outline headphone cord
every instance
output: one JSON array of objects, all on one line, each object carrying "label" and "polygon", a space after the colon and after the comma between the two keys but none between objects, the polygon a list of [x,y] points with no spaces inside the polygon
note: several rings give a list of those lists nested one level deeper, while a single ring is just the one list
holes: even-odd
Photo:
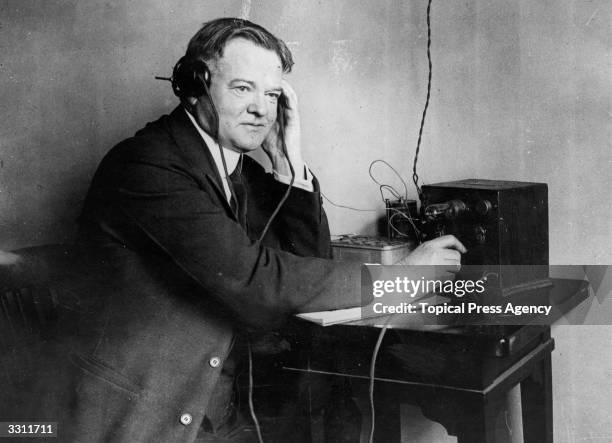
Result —
[{"label": "headphone cord", "polygon": [[369,397],[371,420],[371,426],[369,438],[369,443],[373,443],[375,430],[375,414],[374,393],[375,375],[376,361],[382,342],[391,321],[395,317],[391,314],[386,320],[380,332],[371,357],[369,377]]},{"label": "headphone cord", "polygon": [[263,443],[263,439],[259,422],[255,413],[253,399],[253,390],[254,386],[253,377],[253,361],[251,343],[250,338],[248,338],[248,362],[249,376],[248,397],[248,401],[250,414],[253,422],[254,423],[258,441],[259,443]]},{"label": "headphone cord", "polygon": [[284,203],[287,199],[290,193],[295,180],[296,175],[292,163],[287,154],[287,150],[284,138],[284,134],[281,133],[281,139],[283,151],[287,160],[290,169],[291,175],[291,180],[282,198],[269,218],[258,240],[258,243],[262,241],[266,234],[273,221],[279,212]]},{"label": "headphone cord", "polygon": [[215,116],[214,121],[214,127],[212,128],[213,134],[213,138],[217,143],[222,161],[223,166],[225,175],[225,180],[227,184],[230,191],[231,197],[237,205],[238,201],[231,180],[230,181],[226,160],[223,149],[219,141],[219,123],[218,112],[216,107],[212,99],[208,85],[204,78],[202,79],[202,83],[209,102],[211,106],[213,115]]}]

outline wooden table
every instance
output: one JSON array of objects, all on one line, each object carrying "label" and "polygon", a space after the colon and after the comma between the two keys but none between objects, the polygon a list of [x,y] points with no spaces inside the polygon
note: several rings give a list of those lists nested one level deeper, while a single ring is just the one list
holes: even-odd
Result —
[{"label": "wooden table", "polygon": [[[395,327],[386,331],[377,359],[375,375],[375,442],[400,442],[400,405],[404,403],[418,404],[425,416],[442,424],[450,435],[455,435],[460,443],[495,442],[505,426],[503,415],[507,393],[520,383],[524,442],[553,442],[551,353],[555,346],[548,325],[528,324],[508,326],[470,326],[450,327],[434,330],[414,330]],[[290,356],[284,363],[284,370],[303,374],[313,383],[325,382],[349,385],[362,416],[361,441],[367,441],[370,431],[368,391],[371,355],[380,332],[369,320],[326,327],[308,327],[309,337],[298,340]],[[548,295],[555,316],[559,318],[588,297],[587,283],[579,280],[556,280]],[[312,431],[313,441],[324,441],[321,429]]]}]

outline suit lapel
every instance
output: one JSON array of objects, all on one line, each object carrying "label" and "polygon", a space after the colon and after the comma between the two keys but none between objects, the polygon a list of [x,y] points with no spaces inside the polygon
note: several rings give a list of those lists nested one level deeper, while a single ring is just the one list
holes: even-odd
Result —
[{"label": "suit lapel", "polygon": [[226,198],[222,183],[221,177],[216,167],[212,156],[209,149],[200,135],[190,120],[182,106],[179,105],[170,115],[168,121],[170,133],[178,146],[187,158],[188,163],[193,166],[197,174],[203,174],[206,180],[216,192],[218,198],[234,220],[239,221],[236,214],[232,209]]}]

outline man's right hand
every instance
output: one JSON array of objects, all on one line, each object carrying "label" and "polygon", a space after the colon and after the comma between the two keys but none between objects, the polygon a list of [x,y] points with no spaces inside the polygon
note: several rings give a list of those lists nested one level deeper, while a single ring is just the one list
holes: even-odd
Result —
[{"label": "man's right hand", "polygon": [[395,264],[400,265],[435,265],[444,267],[447,272],[459,272],[461,265],[461,254],[468,252],[464,245],[453,235],[446,235],[423,243],[416,248],[407,256]]}]

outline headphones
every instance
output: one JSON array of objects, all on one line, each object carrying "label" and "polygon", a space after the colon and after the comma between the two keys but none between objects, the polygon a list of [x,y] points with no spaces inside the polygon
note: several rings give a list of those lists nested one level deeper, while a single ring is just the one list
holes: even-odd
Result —
[{"label": "headphones", "polygon": [[174,94],[180,98],[191,97],[200,97],[205,94],[208,94],[208,89],[210,85],[211,73],[206,63],[199,59],[188,58],[184,55],[178,61],[174,67],[171,79],[172,86]]},{"label": "headphones", "polygon": [[175,95],[181,99],[189,97],[194,97],[198,98],[205,96],[210,105],[207,113],[211,134],[216,140],[218,137],[218,113],[210,94],[209,88],[211,80],[211,73],[206,63],[203,60],[182,56],[174,66],[171,78],[155,77],[158,79],[170,81]]}]

